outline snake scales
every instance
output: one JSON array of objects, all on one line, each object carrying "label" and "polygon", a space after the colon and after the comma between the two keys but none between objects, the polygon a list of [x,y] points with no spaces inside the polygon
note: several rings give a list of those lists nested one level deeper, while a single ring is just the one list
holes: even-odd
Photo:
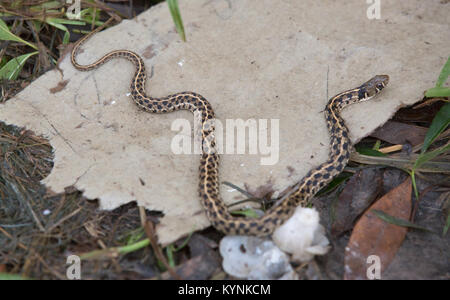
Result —
[{"label": "snake scales", "polygon": [[347,105],[368,100],[377,94],[385,87],[389,80],[388,75],[378,75],[356,88],[341,93],[331,98],[327,104],[324,111],[327,125],[330,135],[330,149],[329,158],[326,162],[311,170],[300,181],[289,195],[280,203],[267,210],[264,216],[257,218],[242,218],[231,215],[220,197],[219,186],[219,157],[215,151],[214,126],[207,120],[213,120],[215,115],[211,105],[203,96],[193,92],[183,92],[160,98],[155,98],[147,95],[145,91],[146,73],[143,59],[136,53],[126,50],[117,50],[108,53],[94,63],[86,65],[79,65],[75,59],[81,45],[93,34],[101,29],[101,27],[79,40],[75,45],[71,53],[71,62],[76,69],[83,71],[88,71],[96,68],[113,58],[123,58],[132,62],[136,69],[130,86],[132,98],[139,108],[152,113],[166,113],[178,110],[187,110],[201,113],[201,132],[203,143],[203,152],[200,159],[199,176],[199,195],[207,216],[214,227],[226,234],[238,234],[263,236],[271,233],[292,215],[297,206],[308,202],[315,194],[320,189],[330,182],[335,176],[342,172],[349,159],[351,148],[351,142],[348,136],[348,130],[339,113]]}]

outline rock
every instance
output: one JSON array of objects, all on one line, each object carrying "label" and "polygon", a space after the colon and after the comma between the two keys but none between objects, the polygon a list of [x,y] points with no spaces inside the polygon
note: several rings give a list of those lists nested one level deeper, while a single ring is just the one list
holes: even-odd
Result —
[{"label": "rock", "polygon": [[297,275],[292,268],[289,262],[289,257],[279,249],[276,246],[272,241],[255,237],[245,236],[225,236],[220,243],[220,253],[223,257],[223,261],[222,265],[225,272],[235,277],[243,279],[258,280],[291,279],[297,279]]},{"label": "rock", "polygon": [[325,235],[325,228],[319,224],[319,214],[315,209],[298,207],[292,217],[273,232],[273,239],[276,245],[283,251],[292,254],[292,260],[300,262],[308,262],[316,255],[324,255],[330,250],[329,242]]}]

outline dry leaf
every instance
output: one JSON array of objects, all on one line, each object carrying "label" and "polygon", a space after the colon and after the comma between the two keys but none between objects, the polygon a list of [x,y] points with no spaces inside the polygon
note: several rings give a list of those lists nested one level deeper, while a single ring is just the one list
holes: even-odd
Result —
[{"label": "dry leaf", "polygon": [[427,131],[427,128],[419,126],[413,125],[397,122],[392,121],[388,121],[381,127],[371,134],[371,136],[388,142],[392,144],[403,144],[408,143],[414,146],[419,144],[423,142],[425,135]]},{"label": "dry leaf", "polygon": [[[213,250],[219,246],[213,241],[202,235],[193,234],[189,241],[189,251],[192,256],[192,258],[182,263],[175,268],[175,272],[182,278],[186,280],[204,280],[209,279],[220,266],[221,259],[217,252]],[[161,279],[173,279],[169,272],[166,272],[161,275]]]},{"label": "dry leaf", "polygon": [[381,264],[381,274],[388,266],[394,257],[405,237],[407,228],[387,223],[376,216],[371,210],[376,209],[384,212],[394,217],[408,220],[411,212],[411,193],[412,189],[410,177],[400,185],[393,189],[372,205],[364,215],[360,219],[355,226],[349,242],[346,248],[345,259],[345,268],[344,279],[367,279],[367,270],[370,265],[367,262],[368,257],[372,255],[378,256]]},{"label": "dry leaf", "polygon": [[380,192],[382,185],[382,171],[379,169],[371,168],[367,168],[358,172],[352,176],[339,196],[335,209],[334,208],[335,214],[334,221],[332,225],[331,231],[334,236],[337,236],[350,229],[353,227],[354,222],[361,214],[376,198]]}]

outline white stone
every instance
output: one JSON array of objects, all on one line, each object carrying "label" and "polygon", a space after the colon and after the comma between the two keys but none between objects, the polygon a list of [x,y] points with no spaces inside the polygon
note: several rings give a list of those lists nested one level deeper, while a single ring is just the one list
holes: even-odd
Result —
[{"label": "white stone", "polygon": [[279,249],[276,246],[272,241],[254,237],[244,236],[226,236],[221,240],[220,247],[220,253],[223,257],[223,261],[222,265],[225,272],[235,277],[243,279],[258,280],[285,279],[297,279],[297,275],[292,268],[289,262],[289,257]]},{"label": "white stone", "polygon": [[292,254],[292,260],[300,262],[308,262],[316,255],[323,255],[327,253],[329,249],[329,242],[325,235],[325,231],[319,222],[319,214],[315,209],[298,207],[292,217],[274,231],[273,236],[273,240],[280,249],[288,253]]}]

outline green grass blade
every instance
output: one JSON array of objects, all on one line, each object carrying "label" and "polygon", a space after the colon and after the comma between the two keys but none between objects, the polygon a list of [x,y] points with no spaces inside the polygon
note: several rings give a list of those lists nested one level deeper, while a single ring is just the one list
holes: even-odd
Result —
[{"label": "green grass blade", "polygon": [[231,214],[236,215],[241,215],[250,218],[257,218],[261,216],[254,211],[255,210],[250,209],[246,209],[244,210],[239,210],[231,211]]},{"label": "green grass blade", "polygon": [[376,210],[375,209],[371,210],[377,217],[390,224],[397,225],[397,226],[406,227],[432,232],[432,231],[427,228],[415,224],[407,220],[402,219],[394,217],[380,210]]},{"label": "green grass blade", "polygon": [[450,142],[445,145],[441,147],[430,152],[420,154],[415,163],[413,168],[414,170],[418,168],[423,164],[428,161],[445,152],[450,150]]},{"label": "green grass blade", "polygon": [[447,217],[446,225],[444,227],[443,231],[443,235],[444,237],[447,233],[450,226],[450,212],[449,210]]},{"label": "green grass blade", "polygon": [[80,11],[81,20],[82,20],[90,24],[95,23],[96,26],[100,26],[103,25],[104,22],[100,21],[100,10],[95,10],[92,8],[87,8]]},{"label": "green grass blade", "polygon": [[173,246],[172,250],[175,252],[177,252],[184,248],[184,247],[188,245],[189,241],[190,240],[192,236],[195,231],[195,226],[191,231],[187,237],[179,247],[175,247],[172,243],[171,245]]},{"label": "green grass blade", "polygon": [[70,35],[69,31],[65,25],[62,24],[79,25],[85,25],[85,22],[81,21],[73,20],[69,20],[57,18],[46,18],[45,21],[46,23],[63,31],[64,31],[63,44],[67,44],[69,43]]},{"label": "green grass blade", "polygon": [[450,89],[446,87],[442,87],[448,78],[450,74],[450,57],[449,57],[443,67],[436,83],[436,87],[427,90],[425,94],[426,97],[449,97],[450,95]]},{"label": "green grass blade", "polygon": [[55,18],[46,18],[46,23],[49,19],[52,23],[58,24],[75,25],[86,25],[86,22],[78,20],[67,19]]},{"label": "green grass blade", "polygon": [[60,23],[58,19],[54,18],[46,18],[45,21],[46,23],[59,29],[63,31],[68,31],[67,27],[66,27],[61,23]]},{"label": "green grass blade", "polygon": [[318,197],[329,193],[334,190],[349,179],[349,178],[353,176],[353,174],[344,172],[340,174],[335,178],[326,186],[320,190],[316,193],[316,197]]},{"label": "green grass blade", "polygon": [[29,7],[30,11],[36,12],[40,12],[44,10],[46,10],[46,12],[49,12],[49,10],[57,11],[56,9],[60,8],[61,6],[61,2],[59,1],[46,1],[41,4],[32,6]]},{"label": "green grass blade", "polygon": [[181,16],[178,5],[178,0],[166,0],[167,3],[174,22],[175,24],[176,29],[183,41],[186,42],[186,40],[184,28]]},{"label": "green grass blade", "polygon": [[10,31],[8,27],[4,21],[0,19],[0,40],[5,40],[5,41],[9,40],[12,41],[16,41],[27,45],[35,49],[36,50],[38,50],[37,46],[31,43],[26,41],[15,35]]},{"label": "green grass blade", "polygon": [[36,31],[36,32],[40,32],[43,24],[41,21],[37,20],[33,20],[31,21]]},{"label": "green grass blade", "polygon": [[17,79],[17,78],[27,59],[33,55],[38,54],[38,50],[34,52],[22,55],[18,57],[12,59],[5,64],[0,70],[0,79],[13,80]]},{"label": "green grass blade", "polygon": [[0,273],[0,281],[7,280],[15,280],[13,281],[20,280],[29,280],[25,277],[23,277],[19,275],[14,274]]},{"label": "green grass blade", "polygon": [[170,246],[166,247],[166,251],[167,261],[170,267],[173,268],[176,266],[176,265],[173,253],[173,245],[168,245]]},{"label": "green grass blade", "polygon": [[436,85],[436,87],[442,87],[445,82],[450,74],[450,57],[449,57],[442,70],[438,78]]},{"label": "green grass blade", "polygon": [[108,258],[112,257],[116,257],[121,254],[126,254],[132,252],[134,252],[147,246],[151,244],[150,243],[149,239],[145,239],[132,244],[124,246],[108,248],[100,250],[95,250],[87,253],[81,254],[79,255],[82,261],[83,260],[91,260]]},{"label": "green grass blade", "polygon": [[6,66],[7,60],[5,56],[3,56],[0,61],[0,70],[5,64]]},{"label": "green grass blade", "polygon": [[64,33],[63,40],[63,44],[66,45],[69,43],[70,39],[70,35],[69,31],[67,31]]},{"label": "green grass blade", "polygon": [[381,141],[379,140],[377,140],[372,148],[374,150],[379,151],[381,145]]},{"label": "green grass blade", "polygon": [[433,142],[446,128],[450,122],[450,103],[447,103],[440,109],[434,118],[426,134],[423,146],[422,145],[421,153],[423,154]]},{"label": "green grass blade", "polygon": [[426,91],[425,96],[429,98],[438,97],[450,97],[450,88],[444,87],[434,87],[436,88],[432,88]]},{"label": "green grass blade", "polygon": [[361,147],[356,147],[356,151],[361,154],[364,155],[370,156],[383,157],[387,155],[377,150],[369,148]]}]

